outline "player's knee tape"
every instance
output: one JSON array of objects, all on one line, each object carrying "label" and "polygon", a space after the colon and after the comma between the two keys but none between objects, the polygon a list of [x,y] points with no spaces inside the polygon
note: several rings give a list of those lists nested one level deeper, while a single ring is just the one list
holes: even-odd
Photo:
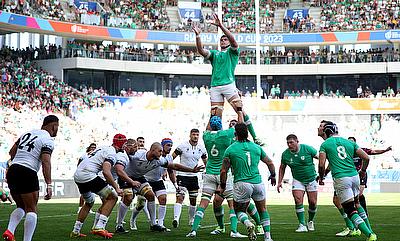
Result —
[{"label": "player's knee tape", "polygon": [[230,101],[230,104],[235,107],[237,107],[235,108],[239,111],[242,111],[242,100],[238,98],[236,99],[234,99]]},{"label": "player's knee tape", "polygon": [[206,200],[211,201],[212,195],[212,194],[207,193],[203,192],[201,198],[201,199],[205,199]]},{"label": "player's knee tape", "polygon": [[86,203],[90,206],[92,206],[94,204],[95,200],[95,194],[90,192],[82,194],[82,196]]},{"label": "player's knee tape", "polygon": [[345,212],[350,219],[356,212],[357,214],[357,211],[355,207],[354,201],[349,201],[351,202],[343,203],[342,202],[342,206]]},{"label": "player's knee tape", "polygon": [[211,110],[221,110],[221,112],[224,108],[224,106],[222,105],[212,105],[211,108]]},{"label": "player's knee tape", "polygon": [[115,197],[117,197],[117,195],[114,195],[113,191],[116,193],[112,188],[111,186],[107,186],[105,187],[98,192],[97,195],[99,195],[102,200],[106,199],[109,195],[113,195]]},{"label": "player's knee tape", "polygon": [[150,191],[152,191],[152,189],[150,185],[147,185],[142,188],[141,189],[139,194],[142,196],[144,196]]},{"label": "player's knee tape", "polygon": [[189,191],[189,197],[192,198],[197,198],[198,194],[198,191]]},{"label": "player's knee tape", "polygon": [[124,189],[123,190],[123,194],[126,195],[133,195],[133,191],[132,188],[126,188]]},{"label": "player's knee tape", "polygon": [[182,186],[179,186],[177,192],[176,191],[176,196],[182,196],[184,197],[187,191],[187,188]]},{"label": "player's knee tape", "polygon": [[144,207],[146,202],[146,198],[142,196],[138,195],[137,198],[136,207],[138,210]]}]

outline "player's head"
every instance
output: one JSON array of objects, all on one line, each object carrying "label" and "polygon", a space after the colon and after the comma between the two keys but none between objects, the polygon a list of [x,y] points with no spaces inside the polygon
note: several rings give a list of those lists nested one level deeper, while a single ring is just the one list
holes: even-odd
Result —
[{"label": "player's head", "polygon": [[163,151],[163,154],[169,154],[171,150],[173,145],[173,141],[169,138],[166,138],[162,139],[161,143]]},{"label": "player's head", "polygon": [[195,129],[191,129],[190,134],[190,141],[196,143],[198,142],[199,138],[200,131],[198,129],[194,128]]},{"label": "player's head", "polygon": [[211,130],[216,131],[221,130],[222,128],[222,121],[220,117],[218,116],[213,116],[212,118],[211,116],[209,123],[210,121],[210,126]]},{"label": "player's head", "polygon": [[247,141],[248,137],[248,129],[246,125],[247,124],[241,123],[237,123],[235,126],[235,134],[237,138],[238,141]]},{"label": "player's head", "polygon": [[132,155],[136,152],[138,148],[137,143],[135,139],[130,139],[132,138],[128,139],[124,146],[124,151],[125,149],[126,154],[131,155]]},{"label": "player's head", "polygon": [[91,143],[86,149],[86,153],[90,153],[95,150],[97,146],[96,143]]},{"label": "player's head", "polygon": [[348,140],[352,141],[356,143],[356,138],[354,137],[348,137]]},{"label": "player's head", "polygon": [[228,37],[226,35],[222,35],[220,39],[220,44],[221,50],[223,50],[227,49],[230,45],[230,43]]},{"label": "player's head", "polygon": [[58,131],[59,121],[58,117],[54,115],[49,115],[45,117],[43,121],[42,128],[43,129],[49,132],[49,133],[51,137],[55,137],[56,136]]},{"label": "player's head", "polygon": [[123,149],[123,147],[127,140],[126,136],[122,134],[116,134],[113,138],[113,145],[116,149],[118,151],[116,152],[124,150]]},{"label": "player's head", "polygon": [[9,194],[5,191],[3,190],[5,189],[0,188],[0,197],[1,201],[5,202],[6,200],[7,202],[8,196]]},{"label": "player's head", "polygon": [[145,142],[145,141],[144,137],[137,137],[136,141],[137,141],[138,148],[140,149],[144,148]]},{"label": "player's head", "polygon": [[239,122],[235,119],[231,119],[233,120],[230,120],[229,124],[229,128],[232,128]]},{"label": "player's head", "polygon": [[159,142],[155,142],[151,145],[150,149],[147,154],[147,158],[148,160],[159,159],[161,157],[162,153],[162,147],[160,143]]},{"label": "player's head", "polygon": [[297,136],[293,134],[289,134],[286,138],[287,144],[288,145],[288,149],[293,152],[299,151],[298,150],[298,144],[299,142]]},{"label": "player's head", "polygon": [[[318,128],[318,136],[323,137],[321,138],[327,137],[324,139],[328,138],[325,133],[324,130],[325,125],[330,125],[334,124],[333,122],[325,120],[322,120],[320,123],[320,124]],[[336,133],[337,135],[337,132]]]},{"label": "player's head", "polygon": [[323,133],[324,133],[326,138],[328,138],[335,134],[338,134],[338,129],[335,123],[328,121],[327,120],[323,127]]}]

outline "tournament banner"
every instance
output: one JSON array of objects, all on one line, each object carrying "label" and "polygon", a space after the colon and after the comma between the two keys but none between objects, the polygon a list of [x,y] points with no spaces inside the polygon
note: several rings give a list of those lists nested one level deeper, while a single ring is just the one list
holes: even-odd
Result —
[{"label": "tournament banner", "polygon": [[287,9],[285,15],[285,17],[290,17],[292,19],[298,19],[296,18],[302,19],[306,18],[308,14],[309,10],[307,9]]},{"label": "tournament banner", "polygon": [[[38,32],[55,35],[59,35],[77,38],[83,37],[98,40],[112,40],[132,42],[165,43],[174,44],[191,45],[195,45],[195,34],[192,32],[173,32],[163,31],[141,30],[88,25],[49,20],[20,15],[2,11],[0,11],[0,23],[5,30],[9,25],[14,31],[29,32]],[[383,30],[379,31],[328,32],[312,33],[282,33],[260,34],[260,41],[261,45],[273,45],[277,46],[292,45],[319,44],[320,45],[327,44],[362,43],[380,42],[378,43],[396,42],[400,42],[400,31],[396,30]],[[235,38],[240,45],[255,45],[256,39],[256,35],[251,33],[247,34],[234,34]],[[217,45],[219,40],[218,34],[214,33],[202,33],[200,36],[203,44],[213,45]]]}]

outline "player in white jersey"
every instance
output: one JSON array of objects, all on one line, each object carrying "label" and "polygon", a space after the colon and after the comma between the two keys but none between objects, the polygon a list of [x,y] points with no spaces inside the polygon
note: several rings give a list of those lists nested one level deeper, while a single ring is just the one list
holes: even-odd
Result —
[{"label": "player in white jersey", "polygon": [[[159,202],[157,224],[163,228],[167,232],[172,231],[164,226],[164,220],[166,211],[167,192],[164,183],[165,176],[166,170],[164,167],[159,167],[152,170],[145,175],[146,180],[148,181],[154,192]],[[159,159],[165,159],[169,162],[172,162],[172,156],[170,153],[173,143],[170,138],[164,138],[161,143],[163,150],[162,155]],[[137,216],[140,210],[135,207],[132,214],[131,223],[131,229],[137,230],[136,221]],[[175,174],[173,170],[167,169],[170,179],[176,188],[177,187]]]},{"label": "player in white jersey", "polygon": [[[119,188],[112,175],[111,170],[116,161],[116,154],[123,150],[123,146],[127,140],[125,136],[121,134],[117,134],[114,136],[112,146],[107,146],[99,147],[90,154],[80,163],[74,175],[74,180],[82,196],[84,197],[85,203],[79,213],[73,229],[69,237],[73,238],[87,236],[80,233],[83,223],[95,201],[95,194],[99,195],[103,202],[96,215],[94,225],[91,233],[97,235],[107,238],[112,238],[113,234],[108,232],[105,228],[108,221],[108,218],[117,200],[117,195],[122,194],[122,190]],[[103,173],[105,180],[98,176],[101,171]]]},{"label": "player in white jersey", "polygon": [[[199,187],[197,174],[177,172],[177,180],[179,189],[177,190],[176,197],[176,202],[174,206],[174,212],[173,227],[177,228],[179,226],[179,222],[182,208],[182,204],[184,200],[186,191],[189,193],[189,199],[190,203],[189,210],[189,225],[192,226],[196,209],[196,200],[198,195],[198,191]],[[198,143],[199,137],[199,129],[192,129],[190,132],[190,137],[189,141],[183,143],[178,146],[172,155],[174,160],[178,156],[180,156],[180,163],[185,166],[192,168],[197,165],[200,158],[201,158],[205,164],[207,159],[207,154],[206,150],[204,146]]]},{"label": "player in white jersey", "polygon": [[[119,183],[123,183],[132,180],[131,177],[130,179],[124,170],[126,163],[130,162],[128,155],[134,155],[138,148],[137,141],[133,139],[128,139],[128,140],[124,147],[125,152],[117,153],[117,160],[114,168],[118,177]],[[133,198],[133,192],[131,187],[123,188],[123,196],[119,206],[118,211],[116,223],[117,223],[116,229],[115,233],[128,233],[123,226],[123,221],[125,218],[128,209],[132,202]],[[141,184],[137,182],[138,187]]]},{"label": "player in white jersey", "polygon": [[6,177],[11,194],[16,204],[17,208],[10,214],[10,218],[7,230],[2,235],[3,239],[7,241],[15,241],[14,233],[17,226],[25,215],[24,232],[24,241],[31,241],[37,224],[37,205],[39,194],[39,183],[37,173],[42,165],[43,174],[46,184],[46,191],[45,200],[49,200],[52,196],[51,163],[51,155],[54,148],[54,142],[53,138],[57,135],[59,125],[59,121],[57,117],[53,115],[45,116],[42,126],[40,130],[34,130],[26,132],[18,139],[9,152],[12,160],[12,164],[8,170]]},{"label": "player in white jersey", "polygon": [[[78,159],[78,163],[77,166],[86,158],[88,154],[89,154],[96,149],[97,145],[95,143],[91,143],[86,149],[86,152]],[[80,210],[84,203],[84,200],[82,194],[80,197],[79,203],[79,207],[77,212],[78,214]],[[90,213],[94,213],[91,209],[90,212]]]},{"label": "player in white jersey", "polygon": [[[134,186],[134,193],[139,194],[145,197],[147,201],[147,206],[149,211],[151,224],[150,229],[153,231],[164,231],[166,229],[156,224],[156,220],[155,199],[155,195],[151,187],[144,176],[150,171],[159,167],[169,168],[175,170],[186,172],[192,172],[196,173],[202,170],[202,167],[196,165],[192,168],[177,164],[172,163],[167,160],[163,158],[160,159],[162,152],[162,148],[160,143],[156,142],[151,145],[151,146],[149,151],[141,150],[137,151],[134,156],[129,156],[129,162],[125,164],[125,171],[128,175],[132,179],[141,183],[140,187],[136,188]],[[131,187],[129,183],[120,183],[120,188],[127,188]]]}]

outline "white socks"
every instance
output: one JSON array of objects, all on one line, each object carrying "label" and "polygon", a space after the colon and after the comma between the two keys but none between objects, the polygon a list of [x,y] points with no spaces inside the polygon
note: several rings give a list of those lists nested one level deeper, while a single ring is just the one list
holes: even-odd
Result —
[{"label": "white socks", "polygon": [[81,229],[83,225],[83,223],[77,220],[75,223],[73,230],[74,233],[80,233]]},{"label": "white socks", "polygon": [[95,229],[96,227],[96,225],[98,221],[101,214],[97,211],[95,215],[94,223],[92,227],[92,229]]},{"label": "white socks", "polygon": [[99,217],[99,219],[95,227],[95,229],[105,229],[106,225],[108,221],[108,217],[102,214],[100,214]]},{"label": "white socks", "polygon": [[15,230],[17,226],[25,215],[25,211],[21,208],[17,208],[10,214],[10,218],[8,226],[8,230],[12,233],[14,234]]},{"label": "white socks", "polygon": [[129,208],[130,207],[126,206],[123,202],[121,202],[119,207],[117,219],[117,226],[121,226],[122,225],[122,221],[124,220]]},{"label": "white socks", "polygon": [[148,209],[150,216],[151,225],[156,225],[156,206],[155,201],[148,201],[147,204]]},{"label": "white socks", "polygon": [[174,206],[174,220],[178,220],[179,221],[181,214],[182,208],[182,204],[178,203],[175,203]]},{"label": "white socks", "polygon": [[25,221],[24,224],[24,241],[31,241],[36,228],[37,220],[37,214],[33,212],[28,212],[26,215]]},{"label": "white socks", "polygon": [[194,217],[196,210],[196,206],[194,206],[190,205],[189,208],[189,223],[192,223],[194,219]]},{"label": "white socks", "polygon": [[164,226],[164,220],[166,213],[166,205],[159,205],[158,210],[158,225],[163,226]]}]

